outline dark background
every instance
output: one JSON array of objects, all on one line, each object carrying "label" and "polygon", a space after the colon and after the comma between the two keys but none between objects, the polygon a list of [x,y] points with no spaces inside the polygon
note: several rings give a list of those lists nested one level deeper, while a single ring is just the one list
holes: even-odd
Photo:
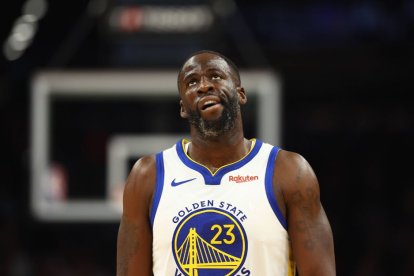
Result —
[{"label": "dark background", "polygon": [[[412,153],[414,136],[412,91],[414,87],[412,79],[414,56],[414,1],[284,1],[238,1],[236,6],[230,1],[71,1],[49,1],[46,15],[38,22],[38,28],[32,42],[17,60],[8,60],[3,53],[0,60],[0,275],[115,275],[117,223],[44,223],[35,219],[29,210],[30,104],[30,82],[34,73],[40,70],[108,69],[113,70],[157,69],[178,69],[184,58],[194,51],[207,48],[221,52],[235,61],[241,69],[271,68],[280,74],[283,82],[283,148],[302,154],[312,165],[320,181],[322,201],[333,228],[338,275],[414,275],[414,185]],[[154,34],[142,32],[115,32],[107,27],[108,15],[116,6],[147,4],[210,4],[216,15],[212,28],[200,34]],[[0,44],[6,40],[26,1],[19,0],[2,3],[0,10]],[[88,8],[106,4],[103,14]]]}]

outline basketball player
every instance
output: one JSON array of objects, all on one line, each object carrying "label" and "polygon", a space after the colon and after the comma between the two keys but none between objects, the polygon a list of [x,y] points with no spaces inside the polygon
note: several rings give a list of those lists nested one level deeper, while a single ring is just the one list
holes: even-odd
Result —
[{"label": "basketball player", "polygon": [[236,66],[227,58],[217,52],[203,51],[192,55],[183,65],[178,75],[178,87],[180,98],[180,115],[189,121],[191,140],[179,140],[176,145],[158,154],[141,158],[134,166],[128,178],[124,191],[123,214],[119,229],[117,252],[117,275],[154,275],[158,276],[175,275],[295,275],[296,271],[302,276],[313,275],[336,275],[332,232],[319,198],[319,185],[313,170],[304,158],[298,154],[283,150],[256,139],[249,140],[244,137],[240,107],[248,102]]}]

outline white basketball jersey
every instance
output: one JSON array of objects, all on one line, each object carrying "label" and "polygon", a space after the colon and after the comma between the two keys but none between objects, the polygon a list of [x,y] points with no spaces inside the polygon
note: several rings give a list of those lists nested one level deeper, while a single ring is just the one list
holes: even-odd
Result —
[{"label": "white basketball jersey", "polygon": [[178,275],[202,276],[245,275],[263,276],[268,275],[294,275],[294,265],[290,257],[290,246],[286,221],[278,207],[272,186],[275,159],[280,148],[252,139],[253,145],[249,153],[240,161],[221,167],[214,174],[206,167],[191,159],[185,152],[187,140],[183,139],[171,148],[156,155],[156,187],[150,217],[153,229],[153,272],[155,276]]}]

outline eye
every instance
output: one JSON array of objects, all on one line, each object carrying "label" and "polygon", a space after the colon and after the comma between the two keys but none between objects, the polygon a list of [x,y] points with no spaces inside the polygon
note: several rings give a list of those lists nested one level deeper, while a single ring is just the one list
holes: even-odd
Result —
[{"label": "eye", "polygon": [[211,79],[214,80],[220,80],[221,78],[222,77],[216,74],[212,76]]},{"label": "eye", "polygon": [[187,86],[191,87],[192,86],[196,85],[197,81],[193,79],[187,82]]}]

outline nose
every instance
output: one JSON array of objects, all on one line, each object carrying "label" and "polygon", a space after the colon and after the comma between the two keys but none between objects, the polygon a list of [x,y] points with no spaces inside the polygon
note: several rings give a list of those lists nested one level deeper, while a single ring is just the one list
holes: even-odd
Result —
[{"label": "nose", "polygon": [[200,79],[200,83],[198,88],[198,92],[201,93],[206,93],[212,90],[213,90],[213,84],[211,82],[208,77],[203,77]]}]

